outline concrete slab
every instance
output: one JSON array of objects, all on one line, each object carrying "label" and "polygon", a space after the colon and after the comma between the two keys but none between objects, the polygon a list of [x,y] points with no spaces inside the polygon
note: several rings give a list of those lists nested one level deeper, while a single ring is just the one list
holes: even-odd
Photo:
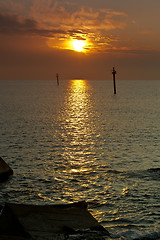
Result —
[{"label": "concrete slab", "polygon": [[5,161],[0,157],[0,182],[7,180],[9,177],[9,176],[13,174],[13,171]]},{"label": "concrete slab", "polygon": [[108,231],[103,228],[93,217],[88,211],[86,207],[87,206],[86,202],[79,202],[79,203],[56,205],[30,205],[16,204],[6,203],[2,211],[0,218],[0,239],[5,239],[6,235],[12,240],[16,239],[19,240],[23,239],[46,240],[52,240],[50,239],[59,240],[78,240],[82,239],[91,240],[101,240],[106,239],[109,235]]}]

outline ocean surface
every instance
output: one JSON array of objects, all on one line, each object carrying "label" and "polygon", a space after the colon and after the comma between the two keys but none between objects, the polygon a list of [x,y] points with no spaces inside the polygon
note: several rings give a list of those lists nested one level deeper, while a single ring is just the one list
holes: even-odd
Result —
[{"label": "ocean surface", "polygon": [[95,81],[83,80],[60,80],[59,87],[55,81],[0,81],[0,155],[11,167],[14,171],[14,175],[6,182],[0,184],[0,205],[6,202],[44,204],[67,203],[84,200],[88,202],[88,208],[91,213],[111,234],[111,239],[124,239],[128,240],[139,239],[160,239],[160,81],[131,80],[129,81],[117,80],[117,94],[113,95],[113,85],[112,81],[99,80]]}]

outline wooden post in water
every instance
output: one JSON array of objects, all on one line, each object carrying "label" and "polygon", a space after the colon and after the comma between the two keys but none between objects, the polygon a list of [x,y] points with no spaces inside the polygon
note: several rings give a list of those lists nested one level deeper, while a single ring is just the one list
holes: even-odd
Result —
[{"label": "wooden post in water", "polygon": [[114,67],[113,66],[113,71],[112,72],[113,76],[113,80],[114,90],[114,94],[116,94],[116,85],[115,78],[116,72]]},{"label": "wooden post in water", "polygon": [[56,76],[57,80],[57,84],[59,87],[59,77],[57,72]]}]

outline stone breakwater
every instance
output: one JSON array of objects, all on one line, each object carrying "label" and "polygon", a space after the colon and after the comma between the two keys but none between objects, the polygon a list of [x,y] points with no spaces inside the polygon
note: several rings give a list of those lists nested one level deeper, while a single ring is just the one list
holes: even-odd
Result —
[{"label": "stone breakwater", "polygon": [[0,219],[0,239],[3,240],[7,239],[8,240],[33,240],[47,240],[51,239],[58,240],[79,240],[83,239],[88,240],[106,240],[109,236],[109,232],[100,225],[97,221],[88,211],[86,202],[80,202],[71,204],[51,205],[32,205],[20,204],[6,203],[1,212]]}]

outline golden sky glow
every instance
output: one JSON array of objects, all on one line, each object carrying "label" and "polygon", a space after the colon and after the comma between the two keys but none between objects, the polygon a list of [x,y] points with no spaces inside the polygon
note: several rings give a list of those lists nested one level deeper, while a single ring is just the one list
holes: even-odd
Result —
[{"label": "golden sky glow", "polygon": [[48,39],[47,44],[49,47],[54,48],[63,49],[79,52],[86,53],[90,51],[92,51],[93,45],[86,39],[84,40],[74,39],[65,40],[61,39],[63,40],[52,39]]},{"label": "golden sky glow", "polygon": [[[84,0],[80,1],[76,0],[59,1],[55,0],[0,0],[0,49],[1,55],[0,64],[1,78],[29,79],[42,78],[53,78],[53,71],[57,72],[62,71],[64,74],[64,78],[76,77],[81,78],[95,78],[100,77],[104,79],[109,78],[110,71],[107,69],[112,69],[113,65],[121,68],[122,78],[131,78],[129,73],[131,70],[133,79],[138,79],[143,74],[143,78],[159,78],[159,70],[158,72],[160,49],[160,36],[159,25],[160,17],[159,13],[160,5],[160,1],[154,0],[137,0],[133,1],[123,0],[105,0],[94,1],[92,0]],[[82,61],[82,55],[86,56]],[[150,75],[148,71],[152,68]],[[82,62],[80,64],[80,55]],[[95,74],[92,70],[96,70]]]},{"label": "golden sky glow", "polygon": [[[153,8],[155,0],[153,1],[149,0],[150,4],[143,0],[138,4],[138,0],[134,1],[134,5],[126,0],[121,0],[116,5],[106,1],[106,4],[101,0],[97,4],[93,4],[91,0],[88,0],[81,4],[77,1],[32,0],[26,1],[12,0],[1,0],[0,4],[1,14],[0,19],[2,23],[1,28],[1,32],[37,36],[46,38],[46,41],[54,41],[52,47],[59,48],[59,44],[61,49],[66,48],[59,43],[67,41],[71,39],[77,40],[74,44],[84,40],[83,44],[87,39],[93,46],[88,48],[96,51],[115,50],[141,51],[152,50],[158,45],[159,37],[156,33],[158,26],[158,20],[155,13],[159,14],[156,7],[160,6],[160,3],[156,3],[154,8]],[[150,42],[154,36],[154,47]],[[145,11],[141,11],[139,10],[142,6]],[[151,19],[145,23],[145,19]],[[74,47],[81,49],[85,47]],[[148,17],[152,14],[152,18]],[[135,10],[131,9],[134,6]],[[114,5],[117,9],[113,8]],[[143,6],[142,2],[145,3]]]}]

